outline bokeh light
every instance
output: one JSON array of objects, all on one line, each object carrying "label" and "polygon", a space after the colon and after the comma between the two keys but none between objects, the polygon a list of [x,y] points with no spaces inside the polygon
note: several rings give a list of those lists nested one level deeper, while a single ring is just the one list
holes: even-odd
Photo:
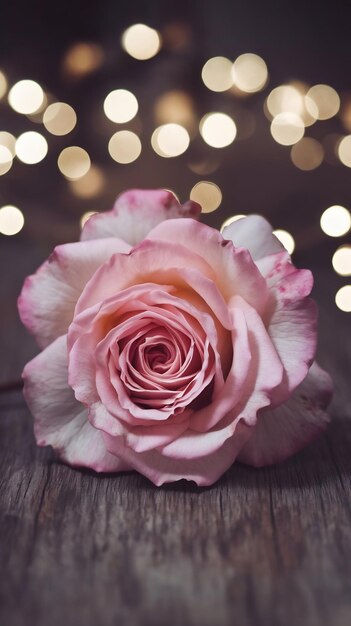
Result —
[{"label": "bokeh light", "polygon": [[15,145],[16,156],[17,156],[19,160],[26,164],[36,164],[44,159],[48,151],[48,145],[46,140],[40,133],[33,131],[26,131],[17,138]]},{"label": "bokeh light", "polygon": [[343,94],[342,105],[340,111],[340,117],[345,128],[348,132],[351,132],[351,94]]},{"label": "bokeh light", "polygon": [[227,57],[218,56],[209,59],[202,68],[202,79],[207,88],[215,92],[222,92],[231,88],[233,84],[232,69],[232,63]]},{"label": "bokeh light", "polygon": [[39,84],[32,80],[21,80],[14,85],[9,92],[8,96],[8,100],[11,107],[14,110],[18,113],[27,115],[32,114],[40,110],[44,102],[44,94],[43,90]]},{"label": "bokeh light", "polygon": [[301,113],[303,105],[302,97],[298,90],[294,87],[289,85],[280,85],[272,90],[268,96],[266,102],[267,109],[271,116],[273,118],[281,113],[295,113],[299,115]]},{"label": "bokeh light", "polygon": [[200,176],[206,176],[214,172],[220,167],[221,163],[219,159],[211,157],[207,157],[209,158],[204,158],[189,162],[188,165],[189,169],[194,173]]},{"label": "bokeh light", "polygon": [[312,86],[307,93],[306,102],[306,108],[313,116],[315,113],[315,107],[317,107],[317,118],[320,120],[325,120],[332,117],[338,113],[340,106],[340,99],[338,94],[335,89],[327,85],[321,84]]},{"label": "bokeh light", "polygon": [[303,171],[308,171],[316,169],[323,162],[324,152],[322,145],[315,139],[308,137],[304,137],[291,148],[291,159],[294,165],[299,169]]},{"label": "bokeh light", "polygon": [[68,49],[64,57],[63,66],[65,71],[72,76],[77,77],[82,77],[98,69],[102,64],[104,60],[104,55],[101,47],[96,44],[91,43],[79,42]]},{"label": "bokeh light", "polygon": [[334,237],[339,237],[344,235],[350,230],[351,226],[351,216],[349,211],[345,207],[338,205],[333,205],[325,210],[322,215],[320,221],[320,225],[323,232],[329,236]]},{"label": "bokeh light", "polygon": [[77,117],[73,108],[69,105],[63,102],[55,102],[47,107],[43,116],[43,123],[46,129],[52,134],[58,136],[62,136],[71,132],[77,124]]},{"label": "bokeh light", "polygon": [[351,285],[344,285],[346,286],[341,287],[336,294],[335,299],[336,304],[338,308],[344,312],[351,312]]},{"label": "bokeh light", "polygon": [[293,237],[288,231],[281,229],[277,229],[272,232],[281,243],[291,256],[295,248],[295,241]]},{"label": "bokeh light", "polygon": [[287,146],[292,145],[301,140],[304,134],[305,127],[300,117],[294,113],[280,113],[273,118],[270,129],[272,136],[277,143]]},{"label": "bokeh light", "polygon": [[156,123],[162,125],[168,123],[174,123],[182,125],[189,131],[194,127],[195,119],[193,99],[186,92],[179,90],[172,90],[161,95],[156,102],[154,111]]},{"label": "bokeh light", "polygon": [[220,230],[221,233],[223,233],[224,229],[233,223],[247,216],[244,214],[235,214],[237,215],[233,215],[226,219],[222,224]]},{"label": "bokeh light", "polygon": [[272,120],[273,118],[281,113],[293,113],[299,116],[305,127],[314,124],[317,119],[318,113],[318,109],[315,103],[310,99],[309,112],[306,105],[307,101],[307,86],[295,81],[293,84],[281,85],[273,89],[268,96],[265,103],[265,112],[267,117]]},{"label": "bokeh light", "polygon": [[232,69],[232,76],[235,86],[240,90],[246,93],[253,93],[261,90],[266,85],[268,78],[268,71],[265,61],[258,55],[250,53],[246,53],[239,56],[234,63]]},{"label": "bokeh light", "polygon": [[334,269],[338,274],[343,276],[347,276],[351,275],[351,245],[343,245],[336,250],[332,258],[332,264]]},{"label": "bokeh light", "polygon": [[62,150],[58,158],[58,165],[59,169],[64,176],[70,180],[75,180],[83,177],[89,171],[91,164],[89,155],[83,148],[76,146],[71,146]]},{"label": "bokeh light", "polygon": [[13,160],[13,155],[11,151],[7,146],[0,144],[0,175],[4,175],[5,174],[11,169]]},{"label": "bokeh light", "polygon": [[22,230],[24,223],[24,217],[22,212],[16,207],[12,205],[7,205],[0,208],[0,233],[4,235],[11,236],[16,234]]},{"label": "bokeh light", "polygon": [[102,171],[99,167],[95,165],[91,165],[90,169],[85,175],[78,179],[69,181],[70,188],[75,195],[82,198],[89,198],[97,196],[103,189],[105,183],[105,179],[104,175]]},{"label": "bokeh light", "polygon": [[123,89],[118,89],[109,93],[105,99],[103,107],[107,118],[116,123],[125,123],[134,118],[138,111],[138,102],[135,96],[130,91]]},{"label": "bokeh light", "polygon": [[5,75],[1,70],[0,72],[0,99],[5,95],[7,90],[8,86],[7,80]]},{"label": "bokeh light", "polygon": [[189,133],[187,131],[184,127],[178,124],[170,123],[171,124],[166,124],[156,128],[151,137],[151,143],[154,150],[158,155],[165,158],[176,157],[184,153],[188,148],[190,141]]},{"label": "bokeh light", "polygon": [[195,184],[190,193],[190,199],[200,204],[203,213],[207,213],[211,212],[215,210],[220,206],[222,199],[222,193],[219,187],[215,183],[208,181],[201,181]]},{"label": "bokeh light", "polygon": [[92,216],[97,214],[97,212],[95,211],[87,211],[81,216],[80,221],[80,225],[81,229],[83,228],[86,223]]},{"label": "bokeh light", "polygon": [[231,144],[235,139],[237,132],[236,126],[234,120],[226,114],[219,112],[212,112],[205,115],[200,122],[200,133],[205,142],[212,147],[217,148],[222,148]]},{"label": "bokeh light", "polygon": [[138,60],[147,60],[155,56],[161,48],[161,39],[159,33],[154,29],[144,24],[138,23],[140,24],[135,24],[126,29],[123,34],[121,40],[122,47],[129,55]]},{"label": "bokeh light", "polygon": [[123,164],[127,164],[136,160],[140,155],[142,147],[139,137],[133,132],[127,130],[123,130],[115,133],[111,138],[108,145],[108,150],[111,157],[117,162]]},{"label": "bokeh light", "polygon": [[337,152],[340,160],[345,166],[350,167],[351,167],[351,135],[346,135],[348,136],[343,137],[339,143],[337,148]]}]

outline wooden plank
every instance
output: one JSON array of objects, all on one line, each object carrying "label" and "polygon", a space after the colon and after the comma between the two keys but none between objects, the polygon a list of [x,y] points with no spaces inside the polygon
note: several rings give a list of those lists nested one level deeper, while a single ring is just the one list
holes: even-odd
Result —
[{"label": "wooden plank", "polygon": [[[351,506],[350,502],[351,448],[349,371],[350,367],[348,321],[326,300],[320,319],[321,337],[320,360],[333,374],[336,384],[336,396],[332,410],[334,420],[326,435],[290,461],[272,468],[256,470],[237,464],[213,487],[202,490],[184,481],[158,489],[136,473],[98,476],[91,472],[74,470],[56,461],[49,449],[38,449],[34,443],[31,418],[18,388],[0,392],[0,497],[1,507],[0,588],[1,622],[7,626],[56,626],[168,625],[313,626],[347,626],[351,615]],[[23,345],[12,337],[5,340],[18,348],[9,373],[18,378],[24,358],[33,349],[29,343]],[[317,297],[323,302],[324,279],[321,271],[317,283]]]},{"label": "wooden plank", "polygon": [[62,624],[87,625],[124,623],[131,624],[296,624],[345,626],[350,609],[351,587],[350,429],[347,420],[336,420],[327,435],[290,461],[274,468],[255,470],[237,464],[213,488],[201,489],[183,482],[158,489],[134,473],[117,476],[96,476],[90,472],[73,470],[55,461],[50,451],[37,449],[33,440],[31,419],[18,391],[2,395],[1,420],[1,561],[2,565],[1,596],[4,624],[48,624]]}]

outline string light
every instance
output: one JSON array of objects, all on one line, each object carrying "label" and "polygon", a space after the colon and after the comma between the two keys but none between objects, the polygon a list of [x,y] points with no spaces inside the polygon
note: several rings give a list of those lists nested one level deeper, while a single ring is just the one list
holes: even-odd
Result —
[{"label": "string light", "polygon": [[282,113],[293,113],[300,114],[302,109],[302,97],[296,88],[289,85],[282,85],[273,89],[268,96],[266,102],[267,108],[272,117],[272,118]]},{"label": "string light", "polygon": [[322,163],[324,156],[324,151],[322,146],[316,139],[304,137],[291,148],[291,159],[294,165],[299,169],[303,171],[308,171],[316,169]]},{"label": "string light", "polygon": [[295,241],[293,237],[288,231],[281,229],[277,229],[272,232],[281,243],[288,252],[290,255],[294,252],[295,246]]},{"label": "string light", "polygon": [[43,90],[39,84],[32,80],[21,80],[12,87],[8,95],[8,100],[11,107],[14,110],[18,113],[27,115],[35,113],[41,109],[44,101],[44,94]]},{"label": "string light", "polygon": [[207,88],[215,92],[222,92],[228,90],[233,86],[232,67],[232,63],[227,57],[217,56],[208,60],[203,67],[201,76],[204,83]]},{"label": "string light", "polygon": [[280,113],[275,117],[273,119],[270,128],[273,139],[278,143],[285,146],[292,145],[301,140],[304,134],[305,127],[300,117],[294,113]]},{"label": "string light", "polygon": [[337,152],[340,160],[345,166],[350,167],[351,167],[351,135],[346,135],[348,136],[343,137],[339,143],[338,145]]},{"label": "string light", "polygon": [[310,88],[307,94],[306,101],[306,109],[314,115],[317,107],[317,118],[320,120],[325,120],[334,116],[338,113],[340,106],[340,99],[338,94],[335,89],[327,85],[319,84]]},{"label": "string light", "polygon": [[344,96],[343,99],[343,103],[342,108],[340,112],[340,117],[345,128],[349,133],[351,130],[351,99],[349,94],[348,96]]},{"label": "string light", "polygon": [[127,164],[136,160],[140,155],[142,147],[139,137],[133,132],[127,130],[123,130],[115,133],[111,138],[108,145],[108,150],[111,157],[117,162],[123,164]]},{"label": "string light", "polygon": [[155,152],[160,156],[165,158],[176,157],[184,153],[187,149],[190,142],[190,138],[186,129],[179,124],[169,123],[156,128],[151,137],[151,144]]},{"label": "string light", "polygon": [[24,222],[24,217],[21,211],[16,207],[12,205],[7,205],[0,208],[0,233],[4,235],[11,236],[17,234],[23,228]]},{"label": "string light", "polygon": [[95,44],[81,42],[74,45],[67,51],[63,62],[63,66],[66,72],[71,75],[77,77],[81,77],[90,73],[98,69],[102,64],[104,60],[104,55],[101,47]]},{"label": "string light", "polygon": [[62,136],[71,132],[77,124],[77,117],[73,108],[69,105],[63,102],[55,102],[47,107],[43,116],[43,123],[46,129],[52,134],[58,136]]},{"label": "string light", "polygon": [[220,232],[223,233],[224,229],[229,226],[233,223],[247,216],[244,214],[239,214],[231,216],[225,220],[222,224],[221,229],[220,227]]},{"label": "string light", "polygon": [[220,206],[222,199],[222,193],[220,189],[217,185],[212,182],[208,181],[201,181],[195,184],[190,193],[190,199],[200,204],[203,213],[207,213],[211,212],[215,210]]},{"label": "string light", "polygon": [[45,158],[48,150],[48,145],[46,140],[40,133],[33,131],[29,131],[20,135],[16,141],[15,146],[16,155],[20,161],[26,164],[37,164]]},{"label": "string light", "polygon": [[[265,103],[265,111],[268,118],[272,119],[281,113],[293,113],[299,116],[305,127],[314,124],[318,116],[318,109],[313,100],[306,95],[307,88],[304,84],[296,83],[285,85],[281,85],[273,89],[270,93]],[[310,104],[307,111],[307,101]]]},{"label": "string light", "polygon": [[206,176],[213,173],[220,167],[221,163],[220,159],[210,158],[206,158],[208,159],[203,159],[196,161],[188,163],[189,169],[194,173],[200,176]]},{"label": "string light", "polygon": [[97,214],[97,212],[95,211],[87,211],[81,216],[80,221],[80,225],[81,229],[83,228],[86,223],[92,216]]},{"label": "string light", "polygon": [[83,198],[89,198],[94,197],[99,194],[102,190],[104,186],[105,181],[103,173],[100,168],[95,165],[91,165],[90,169],[85,175],[78,179],[69,181],[70,188],[76,196]]},{"label": "string light", "polygon": [[138,102],[135,96],[130,91],[123,89],[118,89],[109,93],[105,99],[103,107],[107,118],[116,123],[125,123],[134,118],[138,111]]},{"label": "string light", "polygon": [[334,237],[339,237],[344,235],[350,230],[351,226],[351,216],[349,211],[345,207],[338,205],[333,205],[325,210],[322,215],[320,221],[320,225],[323,232],[329,236]]},{"label": "string light", "polygon": [[154,29],[144,24],[134,24],[124,31],[121,40],[122,47],[129,55],[138,60],[147,60],[155,56],[159,52],[161,45],[161,39],[159,33]]},{"label": "string light", "polygon": [[344,312],[351,312],[351,285],[344,285],[346,286],[341,287],[336,294],[335,299],[336,304],[338,308]]},{"label": "string light", "polygon": [[213,112],[205,115],[200,122],[200,133],[205,142],[212,147],[217,148],[222,148],[231,144],[235,139],[237,132],[236,125],[232,118],[226,114],[218,112]]},{"label": "string light", "polygon": [[0,73],[0,100],[6,93],[8,85],[7,80],[5,75],[1,70]]},{"label": "string light", "polygon": [[347,276],[351,275],[351,245],[343,245],[336,250],[333,256],[332,260],[332,264],[334,269],[338,274],[343,276]]},{"label": "string light", "polygon": [[4,175],[6,173],[11,169],[13,160],[13,156],[11,150],[6,146],[0,144],[0,175]]},{"label": "string light", "polygon": [[258,55],[250,53],[246,53],[238,57],[234,63],[232,69],[232,76],[235,86],[242,91],[248,93],[253,93],[261,90],[266,85],[268,78],[268,71],[265,61]]},{"label": "string light", "polygon": [[76,146],[73,146],[63,149],[58,158],[58,165],[59,169],[64,176],[70,180],[75,180],[83,177],[89,171],[91,164],[89,155],[83,148]]},{"label": "string light", "polygon": [[193,101],[187,93],[179,90],[165,92],[157,101],[155,105],[155,118],[157,123],[162,125],[168,123],[174,123],[179,124],[190,130],[194,127],[194,106]]}]

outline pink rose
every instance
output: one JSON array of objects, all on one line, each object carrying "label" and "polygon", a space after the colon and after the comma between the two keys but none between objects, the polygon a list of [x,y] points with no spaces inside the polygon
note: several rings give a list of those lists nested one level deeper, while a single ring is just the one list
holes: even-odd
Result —
[{"label": "pink rose", "polygon": [[80,242],[60,245],[34,275],[26,279],[19,301],[20,317],[44,350],[24,367],[25,395],[35,420],[35,435],[39,446],[51,445],[66,463],[105,472],[136,469],[158,485],[184,478],[203,486],[214,483],[237,459],[258,467],[284,460],[316,437],[326,426],[328,419],[324,409],[331,395],[331,380],[313,361],[316,348],[316,305],[308,296],[313,285],[310,271],[296,269],[264,218],[252,215],[226,227],[222,236],[217,230],[197,222],[200,207],[190,202],[181,207],[169,192],[136,190],[121,194],[111,212],[92,217],[85,225]]}]

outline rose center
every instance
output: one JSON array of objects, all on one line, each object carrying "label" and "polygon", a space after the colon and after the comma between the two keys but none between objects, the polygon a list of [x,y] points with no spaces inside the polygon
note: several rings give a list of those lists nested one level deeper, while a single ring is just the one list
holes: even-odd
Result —
[{"label": "rose center", "polygon": [[155,345],[147,348],[144,353],[146,361],[150,369],[153,371],[160,373],[164,372],[169,364],[172,358],[171,353],[169,347],[163,344],[159,343]]}]

